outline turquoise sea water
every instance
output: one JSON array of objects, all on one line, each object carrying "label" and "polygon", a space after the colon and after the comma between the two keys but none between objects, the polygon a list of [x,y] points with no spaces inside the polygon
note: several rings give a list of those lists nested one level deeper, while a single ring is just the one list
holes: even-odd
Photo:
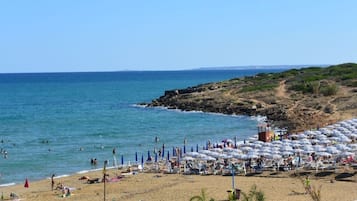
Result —
[{"label": "turquoise sea water", "polygon": [[[79,171],[102,167],[104,159],[112,162],[112,151],[115,147],[118,160],[122,154],[125,162],[135,161],[135,152],[146,157],[148,150],[152,151],[156,147],[161,147],[163,142],[169,151],[172,147],[183,146],[183,140],[187,138],[187,147],[203,147],[208,139],[213,142],[237,136],[240,141],[256,133],[257,119],[241,116],[230,116],[197,112],[183,112],[158,108],[147,108],[136,106],[137,103],[148,102],[164,94],[165,90],[184,88],[199,84],[255,74],[259,72],[273,72],[279,70],[215,70],[193,71],[156,71],[134,72],[70,73],[0,74],[0,147],[2,151],[0,158],[0,184],[18,183],[24,181],[27,177],[30,181],[46,178],[53,174],[60,175],[71,174]],[[98,167],[91,166],[90,158],[98,158]],[[159,138],[159,142],[155,144],[155,135]],[[4,149],[8,153],[5,159]]]}]

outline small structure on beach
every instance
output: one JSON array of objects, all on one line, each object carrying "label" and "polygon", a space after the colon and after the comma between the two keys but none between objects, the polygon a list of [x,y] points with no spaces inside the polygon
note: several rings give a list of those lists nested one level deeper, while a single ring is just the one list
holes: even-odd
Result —
[{"label": "small structure on beach", "polygon": [[269,124],[265,123],[263,123],[258,125],[258,140],[261,141],[266,142],[270,142],[273,136],[274,136],[274,132],[271,128]]}]

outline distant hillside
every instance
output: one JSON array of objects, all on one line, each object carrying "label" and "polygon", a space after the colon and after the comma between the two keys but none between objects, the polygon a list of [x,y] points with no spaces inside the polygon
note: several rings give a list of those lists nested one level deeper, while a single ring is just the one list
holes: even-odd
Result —
[{"label": "distant hillside", "polygon": [[320,68],[322,67],[312,67],[297,69],[292,69],[279,73],[261,73],[254,76],[239,78],[213,83],[203,84],[183,89],[172,90],[166,91],[164,95],[148,104],[148,106],[164,106],[170,108],[185,110],[193,110],[228,114],[259,115],[267,116],[276,126],[285,127],[294,132],[318,127],[344,119],[348,119],[357,116],[357,64],[350,63]]},{"label": "distant hillside", "polygon": [[[212,67],[203,67],[195,69],[192,70],[238,70],[255,69],[281,69],[285,70],[290,69],[297,69],[309,67],[312,65],[249,65],[245,66],[230,66]],[[313,65],[315,66],[322,67],[326,67],[330,65],[322,64],[320,65]]]}]

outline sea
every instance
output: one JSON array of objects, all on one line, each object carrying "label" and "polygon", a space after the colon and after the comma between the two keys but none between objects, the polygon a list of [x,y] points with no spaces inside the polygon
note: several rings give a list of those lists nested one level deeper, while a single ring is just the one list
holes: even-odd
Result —
[{"label": "sea", "polygon": [[[261,117],[252,117],[236,115],[227,115],[198,112],[185,112],[177,110],[170,110],[161,107],[153,108],[144,107],[139,103],[147,103],[163,95],[166,90],[179,89],[206,83],[226,80],[238,77],[254,75],[258,73],[277,72],[282,69],[242,69],[240,70],[193,70],[171,71],[131,71],[109,72],[53,73],[30,73],[0,74],[0,186],[5,186],[23,183],[27,177],[30,182],[47,178],[54,174],[58,177],[102,168],[105,161],[109,161],[108,165],[121,164],[131,164],[136,162],[136,156],[147,158],[148,152],[153,153],[164,145],[167,151],[172,151],[176,147],[183,147],[185,142],[188,150],[198,147],[202,149],[209,139],[212,143],[235,138],[241,141],[257,133],[257,124]],[[94,167],[90,162],[94,157],[99,162]],[[115,160],[112,154],[115,148]]]}]

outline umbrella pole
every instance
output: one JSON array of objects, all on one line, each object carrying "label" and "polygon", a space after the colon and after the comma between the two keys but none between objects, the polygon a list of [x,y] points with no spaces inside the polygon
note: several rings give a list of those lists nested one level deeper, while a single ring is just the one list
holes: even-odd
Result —
[{"label": "umbrella pole", "polygon": [[104,201],[106,201],[106,167],[108,163],[108,162],[106,159],[104,162],[103,172],[103,176],[104,182],[103,180],[104,186],[104,190],[103,197]]},{"label": "umbrella pole", "polygon": [[234,171],[234,167],[232,163],[231,166],[232,170],[231,168],[232,178],[232,187],[233,191],[235,188],[235,182],[234,179],[235,181],[234,176],[235,172]]}]

